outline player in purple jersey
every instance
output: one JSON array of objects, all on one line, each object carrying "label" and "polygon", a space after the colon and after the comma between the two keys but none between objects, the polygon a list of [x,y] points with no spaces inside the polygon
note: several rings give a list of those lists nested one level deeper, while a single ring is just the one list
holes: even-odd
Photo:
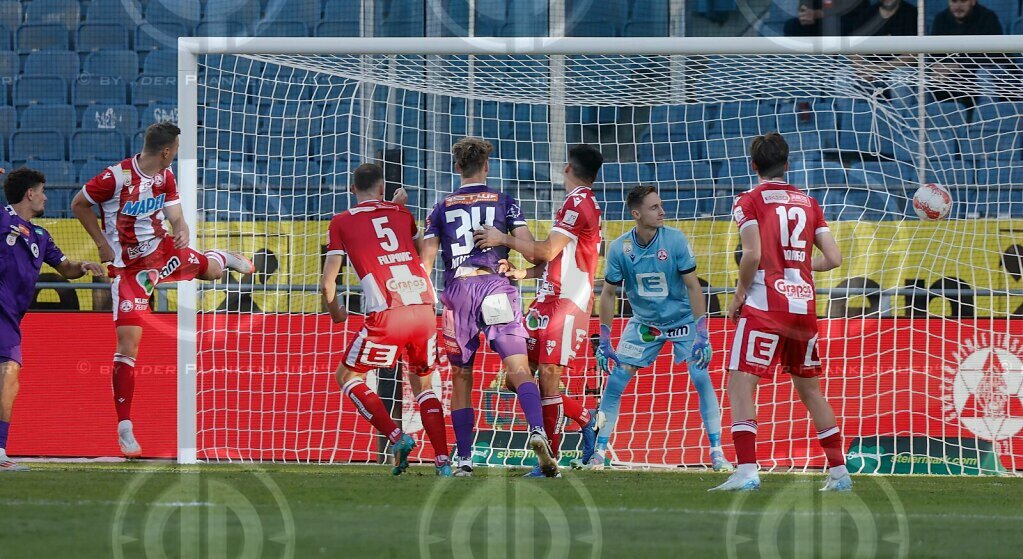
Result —
[{"label": "player in purple jersey", "polygon": [[15,463],[7,457],[6,448],[14,401],[19,388],[18,377],[22,363],[20,322],[35,296],[35,286],[43,262],[47,263],[67,279],[78,279],[88,272],[98,275],[104,274],[99,265],[91,262],[75,262],[67,259],[46,230],[30,221],[43,215],[47,198],[44,189],[45,178],[42,173],[26,168],[19,168],[8,175],[4,184],[4,191],[9,205],[0,208],[0,232],[4,240],[0,247],[0,375],[3,381],[0,385],[0,472],[28,470],[23,466]]},{"label": "player in purple jersey", "polygon": [[473,383],[473,362],[480,345],[479,333],[484,333],[491,347],[502,359],[508,387],[516,393],[530,429],[529,443],[545,473],[553,477],[558,472],[544,427],[540,393],[529,367],[526,344],[528,334],[524,327],[518,291],[503,274],[499,262],[508,258],[508,249],[504,247],[480,249],[474,245],[473,231],[487,224],[521,239],[533,240],[520,208],[514,197],[486,187],[492,145],[482,138],[466,137],[452,147],[456,171],[461,175],[461,187],[436,204],[426,222],[422,258],[425,269],[432,270],[438,251],[442,251],[444,268],[444,289],[441,299],[444,305],[443,325],[445,345],[453,373],[451,415],[456,441],[458,461],[455,477],[472,476],[472,449],[475,419],[471,399]]}]

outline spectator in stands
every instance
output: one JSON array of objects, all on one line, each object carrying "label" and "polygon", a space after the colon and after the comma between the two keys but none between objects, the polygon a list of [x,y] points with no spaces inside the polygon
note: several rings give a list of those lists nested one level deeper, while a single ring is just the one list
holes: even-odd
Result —
[{"label": "spectator in stands", "polygon": [[854,35],[872,36],[914,36],[918,34],[918,11],[916,6],[900,0],[881,0],[863,12],[863,17],[857,25],[853,32]]},{"label": "spectator in stands", "polygon": [[999,35],[1003,33],[1001,24],[996,13],[973,0],[949,0],[949,7],[936,15],[931,28],[931,35]]},{"label": "spectator in stands", "polygon": [[787,21],[782,32],[787,36],[834,36],[849,35],[863,18],[865,13],[870,9],[869,0],[800,0],[798,16]]}]

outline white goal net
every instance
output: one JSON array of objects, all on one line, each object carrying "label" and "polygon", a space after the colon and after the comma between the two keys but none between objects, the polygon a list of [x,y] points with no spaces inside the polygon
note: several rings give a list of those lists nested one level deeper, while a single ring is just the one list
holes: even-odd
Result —
[{"label": "white goal net", "polygon": [[[195,447],[198,460],[372,462],[381,458],[381,441],[340,392],[332,373],[361,321],[334,326],[322,311],[318,291],[328,220],[352,204],[349,175],[361,162],[382,162],[390,184],[409,190],[409,208],[418,219],[458,184],[449,151],[465,135],[483,136],[495,145],[489,182],[521,200],[535,236],[543,239],[564,192],[560,177],[568,144],[596,144],[606,158],[595,188],[603,210],[605,241],[630,229],[624,196],[635,185],[655,185],[665,203],[670,225],[687,233],[697,257],[699,277],[707,289],[715,354],[710,373],[722,399],[725,451],[732,457],[723,368],[734,328],[722,317],[737,277],[738,234],[729,214],[735,196],[755,183],[746,154],[752,136],[777,129],[791,146],[789,181],[819,199],[846,258],[841,268],[816,277],[826,392],[839,418],[853,472],[987,474],[1023,467],[1023,188],[1023,81],[1014,54],[804,54],[645,55],[579,54],[330,54],[330,39],[319,49],[251,49],[241,41],[231,54],[197,54],[198,76],[194,90],[197,243],[202,247],[225,246],[254,255],[259,272],[200,290],[196,303]],[[666,351],[653,367],[639,372],[622,397],[621,414],[609,450],[613,463],[634,466],[703,467],[708,450],[695,389]],[[825,464],[813,427],[789,382],[781,376],[759,388],[759,457],[763,468],[806,470]],[[503,391],[497,356],[485,351],[476,371],[477,462],[512,465],[528,460],[513,394]],[[563,389],[595,409],[603,382],[588,345],[565,376]],[[370,377],[408,431],[423,440],[412,397],[400,378],[385,371]],[[922,222],[911,207],[916,186],[932,182],[946,186],[955,200],[949,220]],[[360,310],[358,284],[349,268],[341,281],[350,309]],[[451,378],[444,360],[433,381],[446,406]],[[562,452],[572,458],[580,443],[571,425]],[[631,310],[620,300],[614,337]],[[534,285],[523,282],[523,299],[531,302]],[[426,443],[417,458],[433,458]],[[763,41],[756,49],[781,49]],[[601,39],[601,53],[615,45]]]}]

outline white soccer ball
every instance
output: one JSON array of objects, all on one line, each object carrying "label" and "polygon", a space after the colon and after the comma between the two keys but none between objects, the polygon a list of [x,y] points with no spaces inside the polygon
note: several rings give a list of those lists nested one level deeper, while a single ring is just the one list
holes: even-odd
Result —
[{"label": "white soccer ball", "polygon": [[952,207],[952,197],[950,192],[943,186],[936,184],[927,184],[919,187],[913,197],[913,208],[920,219],[927,221],[931,221],[943,219],[949,214]]}]

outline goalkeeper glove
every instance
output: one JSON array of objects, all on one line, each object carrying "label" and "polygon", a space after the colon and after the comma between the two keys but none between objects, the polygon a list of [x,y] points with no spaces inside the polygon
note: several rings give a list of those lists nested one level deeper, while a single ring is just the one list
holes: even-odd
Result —
[{"label": "goalkeeper glove", "polygon": [[709,339],[709,329],[706,314],[697,320],[695,326],[696,331],[695,338],[692,345],[689,363],[696,368],[701,369],[705,369],[709,366],[712,356],[712,348]]},{"label": "goalkeeper glove", "polygon": [[596,351],[596,357],[599,369],[607,374],[611,374],[611,369],[608,362],[613,362],[620,367],[619,359],[611,345],[610,336],[611,332],[609,326],[602,324],[600,327],[600,339],[598,347]]}]

